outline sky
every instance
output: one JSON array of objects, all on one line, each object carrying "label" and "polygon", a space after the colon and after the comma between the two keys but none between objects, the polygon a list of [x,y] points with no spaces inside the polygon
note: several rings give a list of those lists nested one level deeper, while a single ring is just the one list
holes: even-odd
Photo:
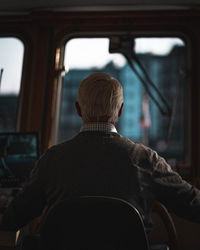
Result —
[{"label": "sky", "polygon": [[[109,46],[109,39],[105,38],[79,38],[75,39],[71,39],[66,45],[64,63],[66,70],[77,68],[88,69],[92,67],[100,68],[104,66],[111,61],[118,67],[122,67],[126,62],[123,56],[119,54],[109,54],[108,50]],[[23,61],[24,51],[24,45],[19,39],[15,38],[0,38],[0,70],[3,69],[2,78],[0,88],[0,94],[19,94]],[[176,38],[137,38],[136,40],[135,51],[138,53],[150,53],[158,55],[164,55],[169,53],[174,45],[184,45],[183,40]]]},{"label": "sky", "polygon": [[[67,70],[75,68],[80,68],[87,69],[93,67],[101,68],[106,65],[109,61],[113,61],[116,66],[122,67],[126,62],[125,58],[120,54],[109,54],[108,50],[109,48],[109,39],[105,38],[97,38],[99,39],[91,38],[86,39],[80,38],[82,39],[73,39],[69,41],[66,45],[64,64]],[[165,55],[169,53],[175,45],[184,45],[183,41],[178,38],[136,38],[135,41],[135,49],[136,53],[149,53],[157,55]]]},{"label": "sky", "polygon": [[23,60],[24,50],[24,46],[22,42],[19,39],[15,38],[0,38],[0,70],[3,69],[2,79],[1,81],[0,90],[0,94],[6,93],[13,94],[18,94],[20,89],[21,76]]}]

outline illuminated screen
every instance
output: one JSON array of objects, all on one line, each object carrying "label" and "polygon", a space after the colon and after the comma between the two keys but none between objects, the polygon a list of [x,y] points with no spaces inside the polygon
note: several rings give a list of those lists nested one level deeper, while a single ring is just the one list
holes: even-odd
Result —
[{"label": "illuminated screen", "polygon": [[19,183],[24,182],[29,175],[31,170],[32,170],[39,155],[38,148],[38,137],[36,133],[0,133],[0,184],[2,188],[2,186],[11,185],[11,182]]}]

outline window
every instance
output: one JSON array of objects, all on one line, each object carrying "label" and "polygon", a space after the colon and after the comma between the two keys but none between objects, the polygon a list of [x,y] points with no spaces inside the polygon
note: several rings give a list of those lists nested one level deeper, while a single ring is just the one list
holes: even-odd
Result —
[{"label": "window", "polygon": [[[189,125],[188,112],[189,108],[186,104],[188,103],[188,97],[187,84],[184,76],[184,72],[187,67],[186,62],[187,47],[182,39],[174,37],[138,37],[133,40],[134,49],[133,57],[130,58],[131,53],[130,48],[125,48],[131,62],[128,63],[120,48],[112,50],[112,39],[104,38],[75,38],[66,43],[65,56],[64,63],[67,70],[63,82],[63,86],[59,126],[58,143],[66,140],[78,133],[81,125],[81,120],[76,113],[74,105],[76,98],[78,86],[83,79],[93,72],[104,72],[110,74],[118,79],[123,86],[124,92],[124,106],[122,115],[117,124],[118,132],[134,141],[141,142],[155,150],[169,161],[174,168],[183,164],[188,164],[189,159],[188,144],[188,129]],[[121,38],[114,37],[114,42]],[[109,47],[111,52],[116,53],[109,53]]]},{"label": "window", "polygon": [[0,99],[0,132],[11,132],[16,130],[17,117],[17,113],[21,81],[21,77],[23,61],[24,48],[23,44],[19,39],[12,37],[8,37],[2,38],[1,36],[0,41]]}]

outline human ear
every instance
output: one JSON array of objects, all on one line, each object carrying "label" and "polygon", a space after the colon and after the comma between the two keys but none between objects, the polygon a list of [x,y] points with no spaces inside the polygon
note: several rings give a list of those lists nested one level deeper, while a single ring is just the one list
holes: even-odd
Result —
[{"label": "human ear", "polygon": [[118,113],[118,117],[120,117],[122,113],[123,105],[123,103],[122,103]]},{"label": "human ear", "polygon": [[82,116],[81,109],[79,104],[76,100],[75,105],[77,113],[81,118]]}]

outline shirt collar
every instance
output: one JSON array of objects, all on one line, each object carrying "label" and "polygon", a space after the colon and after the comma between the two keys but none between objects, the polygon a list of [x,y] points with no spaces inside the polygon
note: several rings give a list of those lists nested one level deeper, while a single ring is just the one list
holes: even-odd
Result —
[{"label": "shirt collar", "polygon": [[94,131],[109,132],[113,132],[117,133],[117,131],[114,125],[110,123],[98,122],[100,123],[96,122],[91,122],[93,123],[87,123],[83,124],[80,130],[80,132],[87,131]]}]

